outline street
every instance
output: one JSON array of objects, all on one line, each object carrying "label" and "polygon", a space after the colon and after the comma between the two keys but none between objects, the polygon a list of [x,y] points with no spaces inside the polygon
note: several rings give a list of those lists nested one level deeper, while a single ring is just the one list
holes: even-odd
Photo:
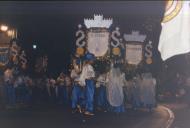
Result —
[{"label": "street", "polygon": [[[35,128],[33,127],[42,128],[64,128],[62,127],[71,128],[123,128],[127,128],[125,127],[134,128],[161,128],[165,127],[166,124],[169,118],[169,115],[166,110],[165,110],[161,107],[159,107],[152,112],[150,114],[148,111],[144,110],[136,110],[136,111],[129,109],[124,113],[120,115],[112,114],[114,113],[109,113],[97,112],[95,116],[88,118],[90,117],[84,117],[79,114],[71,114],[70,110],[59,107],[47,108],[43,107],[45,108],[36,108],[17,110],[7,110],[1,111],[0,118],[0,123],[2,127],[3,128]],[[82,122],[85,120],[87,122]]]},{"label": "street", "polygon": [[175,119],[171,127],[172,128],[189,128],[190,126],[190,120],[189,122],[190,116],[190,109],[186,103],[182,102],[175,102],[171,103],[168,103],[163,106],[165,106],[169,108],[173,111],[175,115]]}]

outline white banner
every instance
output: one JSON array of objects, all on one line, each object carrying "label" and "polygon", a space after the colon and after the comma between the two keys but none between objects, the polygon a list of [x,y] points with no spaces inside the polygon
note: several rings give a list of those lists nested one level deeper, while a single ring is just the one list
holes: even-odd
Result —
[{"label": "white banner", "polygon": [[160,50],[161,56],[164,61],[176,55],[183,54],[190,52],[190,1],[180,0],[174,0],[172,1],[168,1],[167,4],[168,2],[166,9],[163,21],[162,22],[162,29],[159,42],[158,48],[159,52]]},{"label": "white banner", "polygon": [[109,32],[105,31],[107,32],[95,32],[91,31],[93,32],[88,32],[87,37],[87,48],[89,52],[94,54],[96,57],[100,57],[105,55],[108,49],[109,41]]},{"label": "white banner", "polygon": [[143,50],[142,45],[127,44],[126,45],[126,59],[128,64],[132,64],[137,65],[142,61]]}]

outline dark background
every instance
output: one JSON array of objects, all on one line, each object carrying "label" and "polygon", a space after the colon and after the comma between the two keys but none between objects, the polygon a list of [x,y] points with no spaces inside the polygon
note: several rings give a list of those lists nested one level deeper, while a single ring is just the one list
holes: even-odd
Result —
[{"label": "dark background", "polygon": [[[29,1],[23,2],[10,2],[0,2],[0,22],[5,23],[14,27],[18,28],[18,37],[22,44],[22,46],[25,50],[30,61],[32,65],[36,57],[43,54],[47,54],[49,58],[48,72],[54,76],[58,74],[61,70],[67,70],[70,63],[70,56],[74,49],[76,38],[74,33],[78,30],[77,25],[81,24],[85,27],[83,23],[84,18],[93,18],[93,14],[103,14],[105,18],[113,18],[113,23],[110,29],[111,30],[115,29],[116,26],[120,27],[121,34],[127,33],[131,33],[132,30],[140,30],[141,34],[147,34],[147,39],[151,39],[153,41],[154,49],[154,63],[155,69],[159,68],[161,61],[157,48],[161,28],[160,23],[162,18],[164,10],[164,1],[125,1],[127,2],[121,1],[94,1],[87,2],[89,1],[69,1],[71,2],[65,1],[66,2],[56,1],[57,2],[49,1],[43,2],[37,1],[33,2]],[[34,50],[32,49],[32,44],[37,44],[38,49]],[[147,27],[148,23],[152,25],[152,30],[148,30]]]}]

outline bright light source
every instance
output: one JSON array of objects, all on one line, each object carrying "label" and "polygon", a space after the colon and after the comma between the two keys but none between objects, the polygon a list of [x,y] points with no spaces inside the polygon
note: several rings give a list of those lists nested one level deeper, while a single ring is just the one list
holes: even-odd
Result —
[{"label": "bright light source", "polygon": [[12,30],[8,30],[7,33],[9,37],[13,37],[14,35],[14,31]]},{"label": "bright light source", "polygon": [[33,49],[36,49],[37,47],[37,45],[33,45]]},{"label": "bright light source", "polygon": [[7,31],[8,30],[8,26],[4,25],[1,25],[1,29],[0,27],[1,31]]}]

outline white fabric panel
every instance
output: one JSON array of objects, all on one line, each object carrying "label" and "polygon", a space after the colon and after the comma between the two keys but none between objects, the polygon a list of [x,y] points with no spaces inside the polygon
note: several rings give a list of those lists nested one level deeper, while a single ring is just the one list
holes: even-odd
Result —
[{"label": "white fabric panel", "polygon": [[109,32],[88,32],[87,48],[89,52],[94,54],[96,57],[100,57],[105,55],[108,49],[109,39]]},{"label": "white fabric panel", "polygon": [[143,50],[142,45],[127,44],[126,45],[126,59],[128,63],[128,64],[132,64],[137,65],[142,61],[142,54]]},{"label": "white fabric panel", "polygon": [[[178,9],[178,5],[182,2],[182,7],[180,11],[176,16],[174,15],[172,16],[171,20],[168,21],[164,23],[162,23],[162,29],[159,42],[158,49],[160,51],[162,59],[165,60],[173,56],[190,52],[190,12],[190,2],[188,1],[181,1],[175,0],[172,6],[175,6],[175,8],[171,14],[174,14],[177,12],[176,9]],[[168,11],[166,11],[165,13],[165,17],[166,15]]]}]

